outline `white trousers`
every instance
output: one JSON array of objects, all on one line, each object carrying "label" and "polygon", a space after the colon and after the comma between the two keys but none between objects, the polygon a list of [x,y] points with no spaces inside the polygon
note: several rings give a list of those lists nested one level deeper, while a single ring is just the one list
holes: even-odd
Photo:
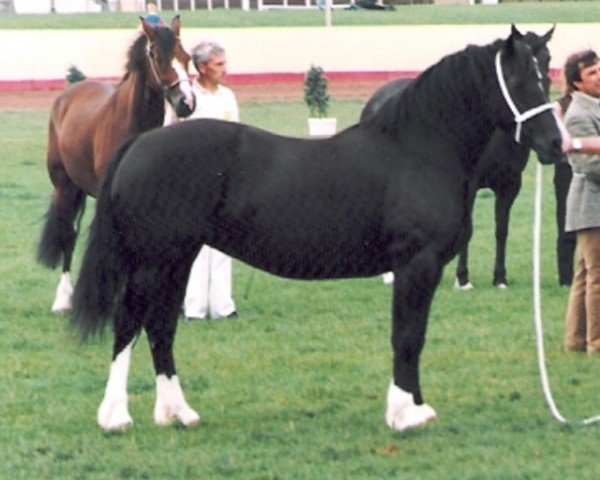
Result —
[{"label": "white trousers", "polygon": [[212,319],[227,317],[237,310],[232,297],[232,261],[230,257],[219,251],[207,246],[203,246],[193,264],[188,281],[184,303],[184,315],[189,318],[206,318],[208,313]]}]

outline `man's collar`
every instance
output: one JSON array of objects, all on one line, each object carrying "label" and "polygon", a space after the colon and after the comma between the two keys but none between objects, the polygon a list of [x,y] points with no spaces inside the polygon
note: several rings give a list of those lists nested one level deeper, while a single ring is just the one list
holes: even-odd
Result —
[{"label": "man's collar", "polygon": [[572,95],[579,98],[581,102],[582,102],[587,105],[594,106],[596,107],[600,105],[600,99],[579,91],[575,91]]},{"label": "man's collar", "polygon": [[199,82],[199,81],[197,77],[194,81],[194,82],[196,86],[202,93],[211,94],[217,94],[221,89],[221,85],[217,85],[216,91],[212,91],[206,88]]}]

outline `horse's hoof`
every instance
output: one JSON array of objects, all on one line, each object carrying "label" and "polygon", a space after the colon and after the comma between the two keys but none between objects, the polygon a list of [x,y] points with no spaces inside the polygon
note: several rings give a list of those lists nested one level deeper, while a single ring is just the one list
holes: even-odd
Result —
[{"label": "horse's hoof", "polygon": [[387,272],[382,275],[382,280],[385,285],[390,285],[394,283],[394,273],[392,272]]},{"label": "horse's hoof", "polygon": [[411,428],[423,426],[436,420],[437,416],[436,412],[427,404],[418,405],[414,404],[413,395],[400,389],[392,383],[388,392],[386,422],[390,428],[398,431],[402,431]]},{"label": "horse's hoof", "polygon": [[155,409],[155,423],[160,426],[166,426],[171,425],[174,421],[178,421],[182,425],[186,427],[191,427],[200,424],[200,416],[192,409],[188,407],[179,408],[175,411],[160,406]]},{"label": "horse's hoof", "polygon": [[60,306],[55,306],[53,305],[51,309],[51,312],[55,314],[66,314],[70,313],[71,309],[71,306],[62,307]]},{"label": "horse's hoof", "polygon": [[508,288],[508,285],[505,283],[501,282],[496,285],[497,288],[501,290],[504,290]]},{"label": "horse's hoof", "polygon": [[157,397],[154,410],[154,418],[157,425],[163,426],[170,425],[175,419],[185,426],[191,426],[200,423],[200,417],[186,402],[177,376],[175,375],[170,378],[163,374],[156,376],[157,393]]},{"label": "horse's hoof", "polygon": [[467,284],[461,285],[458,279],[455,279],[454,285],[454,289],[456,290],[469,291],[474,289],[474,285],[470,282],[465,283]]},{"label": "horse's hoof", "polygon": [[187,423],[182,422],[182,424],[186,427],[193,427],[198,425],[201,423],[201,419],[196,413],[196,418],[194,419],[189,420]]},{"label": "horse's hoof", "polygon": [[98,423],[105,431],[111,432],[124,431],[133,425],[133,421],[127,410],[127,402],[115,402],[113,403],[104,403],[100,406],[97,417]]}]

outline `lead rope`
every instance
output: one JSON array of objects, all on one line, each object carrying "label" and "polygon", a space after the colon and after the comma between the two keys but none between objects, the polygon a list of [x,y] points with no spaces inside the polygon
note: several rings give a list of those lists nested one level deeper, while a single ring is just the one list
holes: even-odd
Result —
[{"label": "lead rope", "polygon": [[534,321],[536,336],[537,356],[542,386],[546,402],[554,418],[561,423],[581,423],[584,425],[590,425],[594,423],[600,422],[600,415],[584,419],[579,422],[568,421],[560,413],[554,401],[550,388],[546,366],[545,355],[543,341],[543,333],[541,311],[540,276],[540,252],[541,218],[542,182],[542,166],[537,162],[536,171],[536,182],[534,206],[533,258],[533,283],[534,305]]}]

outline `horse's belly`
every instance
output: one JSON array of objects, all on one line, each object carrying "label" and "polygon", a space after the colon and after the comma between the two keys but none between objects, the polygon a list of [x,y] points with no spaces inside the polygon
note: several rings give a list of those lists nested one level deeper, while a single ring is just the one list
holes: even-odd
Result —
[{"label": "horse's belly", "polygon": [[251,229],[239,225],[230,225],[226,228],[210,242],[215,247],[242,261],[267,272],[288,278],[305,279],[344,278],[374,275],[386,270],[386,257],[384,245],[372,232],[346,231],[340,226],[336,228],[320,228],[315,225],[301,225],[275,228],[260,223],[252,225]]}]

